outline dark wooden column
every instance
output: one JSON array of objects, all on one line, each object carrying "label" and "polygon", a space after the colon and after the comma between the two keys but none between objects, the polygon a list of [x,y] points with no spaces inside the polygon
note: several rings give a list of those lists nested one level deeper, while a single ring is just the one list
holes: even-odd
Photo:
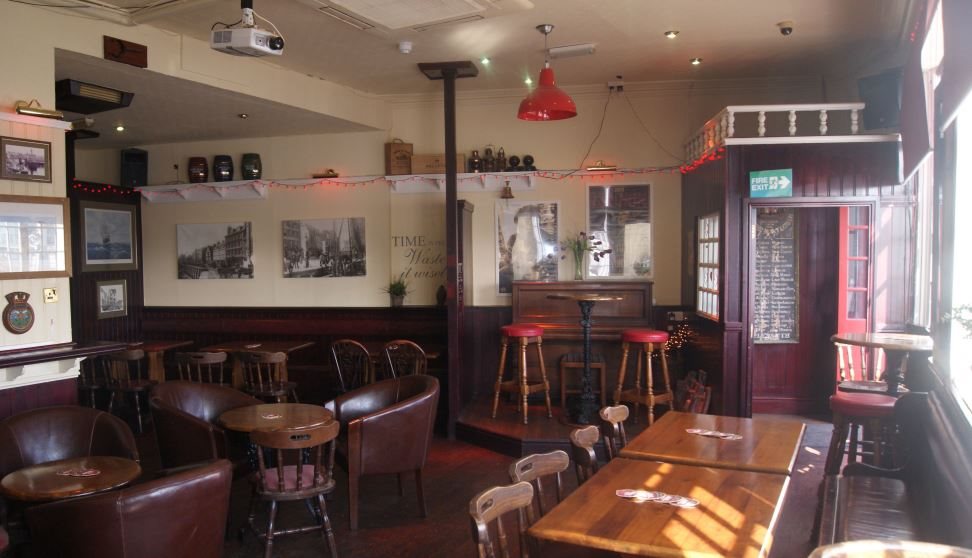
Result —
[{"label": "dark wooden column", "polygon": [[473,77],[478,76],[478,68],[470,61],[456,61],[458,62],[420,63],[419,68],[430,80],[443,80],[444,90],[444,115],[446,171],[446,192],[447,320],[448,334],[447,393],[439,396],[448,398],[448,431],[450,439],[454,437],[456,424],[461,403],[460,395],[462,363],[461,347],[462,333],[462,302],[459,297],[463,290],[458,266],[457,189],[456,144],[455,83],[456,78]]}]

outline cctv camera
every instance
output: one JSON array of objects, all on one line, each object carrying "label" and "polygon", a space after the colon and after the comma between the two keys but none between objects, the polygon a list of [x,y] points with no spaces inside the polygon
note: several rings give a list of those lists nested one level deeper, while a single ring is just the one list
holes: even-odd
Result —
[{"label": "cctv camera", "polygon": [[794,25],[792,21],[784,21],[777,23],[778,29],[779,27],[780,33],[784,36],[789,36],[793,31]]}]

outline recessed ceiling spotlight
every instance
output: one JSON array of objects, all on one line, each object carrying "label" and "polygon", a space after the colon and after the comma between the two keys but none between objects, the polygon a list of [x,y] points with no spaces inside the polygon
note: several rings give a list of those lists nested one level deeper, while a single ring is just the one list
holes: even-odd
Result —
[{"label": "recessed ceiling spotlight", "polygon": [[693,65],[700,65],[704,59],[697,57],[690,59],[690,63]]},{"label": "recessed ceiling spotlight", "polygon": [[665,32],[664,31],[664,36],[669,39],[673,39],[677,37],[680,31],[676,30],[669,30]]},{"label": "recessed ceiling spotlight", "polygon": [[481,60],[481,63],[484,65],[489,65],[491,61],[489,58],[484,56]]},{"label": "recessed ceiling spotlight", "polygon": [[239,113],[238,116],[241,119],[246,119],[250,116],[246,113]]},{"label": "recessed ceiling spotlight", "polygon": [[529,76],[525,78],[524,83],[527,85],[532,85],[533,82],[531,78]]},{"label": "recessed ceiling spotlight", "polygon": [[115,128],[116,132],[123,132],[125,129],[126,128],[122,125],[117,125]]}]

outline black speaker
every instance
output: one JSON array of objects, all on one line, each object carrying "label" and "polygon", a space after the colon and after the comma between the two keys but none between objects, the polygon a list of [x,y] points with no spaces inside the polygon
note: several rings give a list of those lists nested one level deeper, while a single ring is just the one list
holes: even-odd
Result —
[{"label": "black speaker", "polygon": [[120,186],[126,187],[147,186],[147,164],[148,152],[143,150],[134,148],[121,150]]},{"label": "black speaker", "polygon": [[902,83],[903,68],[895,68],[875,75],[863,77],[858,80],[858,89],[859,97],[865,104],[863,119],[864,130],[891,129],[899,127],[899,116],[901,107]]}]

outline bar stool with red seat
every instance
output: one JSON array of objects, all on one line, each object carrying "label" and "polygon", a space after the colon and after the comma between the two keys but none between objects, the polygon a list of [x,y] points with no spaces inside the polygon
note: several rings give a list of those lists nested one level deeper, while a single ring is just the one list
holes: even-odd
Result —
[{"label": "bar stool with red seat", "polygon": [[882,444],[890,444],[890,440],[884,441],[884,432],[891,428],[896,397],[880,394],[847,392],[839,391],[830,397],[830,405],[833,415],[834,428],[825,466],[825,475],[835,475],[839,473],[844,454],[848,454],[848,459],[852,462],[857,460],[858,445],[862,447],[861,452],[863,456],[863,440],[858,440],[857,426],[865,427],[872,438],[872,464],[881,465]]},{"label": "bar stool with red seat", "polygon": [[[654,405],[668,403],[669,409],[674,409],[674,394],[671,388],[665,346],[669,337],[666,331],[643,329],[631,329],[622,331],[622,357],[615,392],[614,405],[618,405],[622,402],[634,402],[634,422],[637,422],[639,407],[643,401],[648,408],[648,424],[652,426],[654,419]],[[639,343],[634,388],[624,389],[624,383],[629,350],[632,343]],[[652,352],[659,349],[665,390],[654,390],[653,381]],[[645,384],[643,389],[641,381],[643,357],[646,362],[645,371]]]},{"label": "bar stool with red seat", "polygon": [[[496,418],[501,391],[510,391],[518,394],[518,409],[522,407],[523,421],[524,425],[528,423],[528,411],[527,400],[529,393],[544,392],[548,418],[552,418],[552,412],[550,396],[550,387],[547,377],[541,348],[542,342],[543,328],[536,324],[509,324],[501,328],[501,351],[496,382],[494,388],[494,398],[492,412],[492,418]],[[516,339],[519,347],[517,368],[519,377],[504,381],[503,376],[509,339]],[[527,346],[532,343],[535,347],[541,377],[540,381],[529,382],[527,375],[527,363],[526,358]]]}]

